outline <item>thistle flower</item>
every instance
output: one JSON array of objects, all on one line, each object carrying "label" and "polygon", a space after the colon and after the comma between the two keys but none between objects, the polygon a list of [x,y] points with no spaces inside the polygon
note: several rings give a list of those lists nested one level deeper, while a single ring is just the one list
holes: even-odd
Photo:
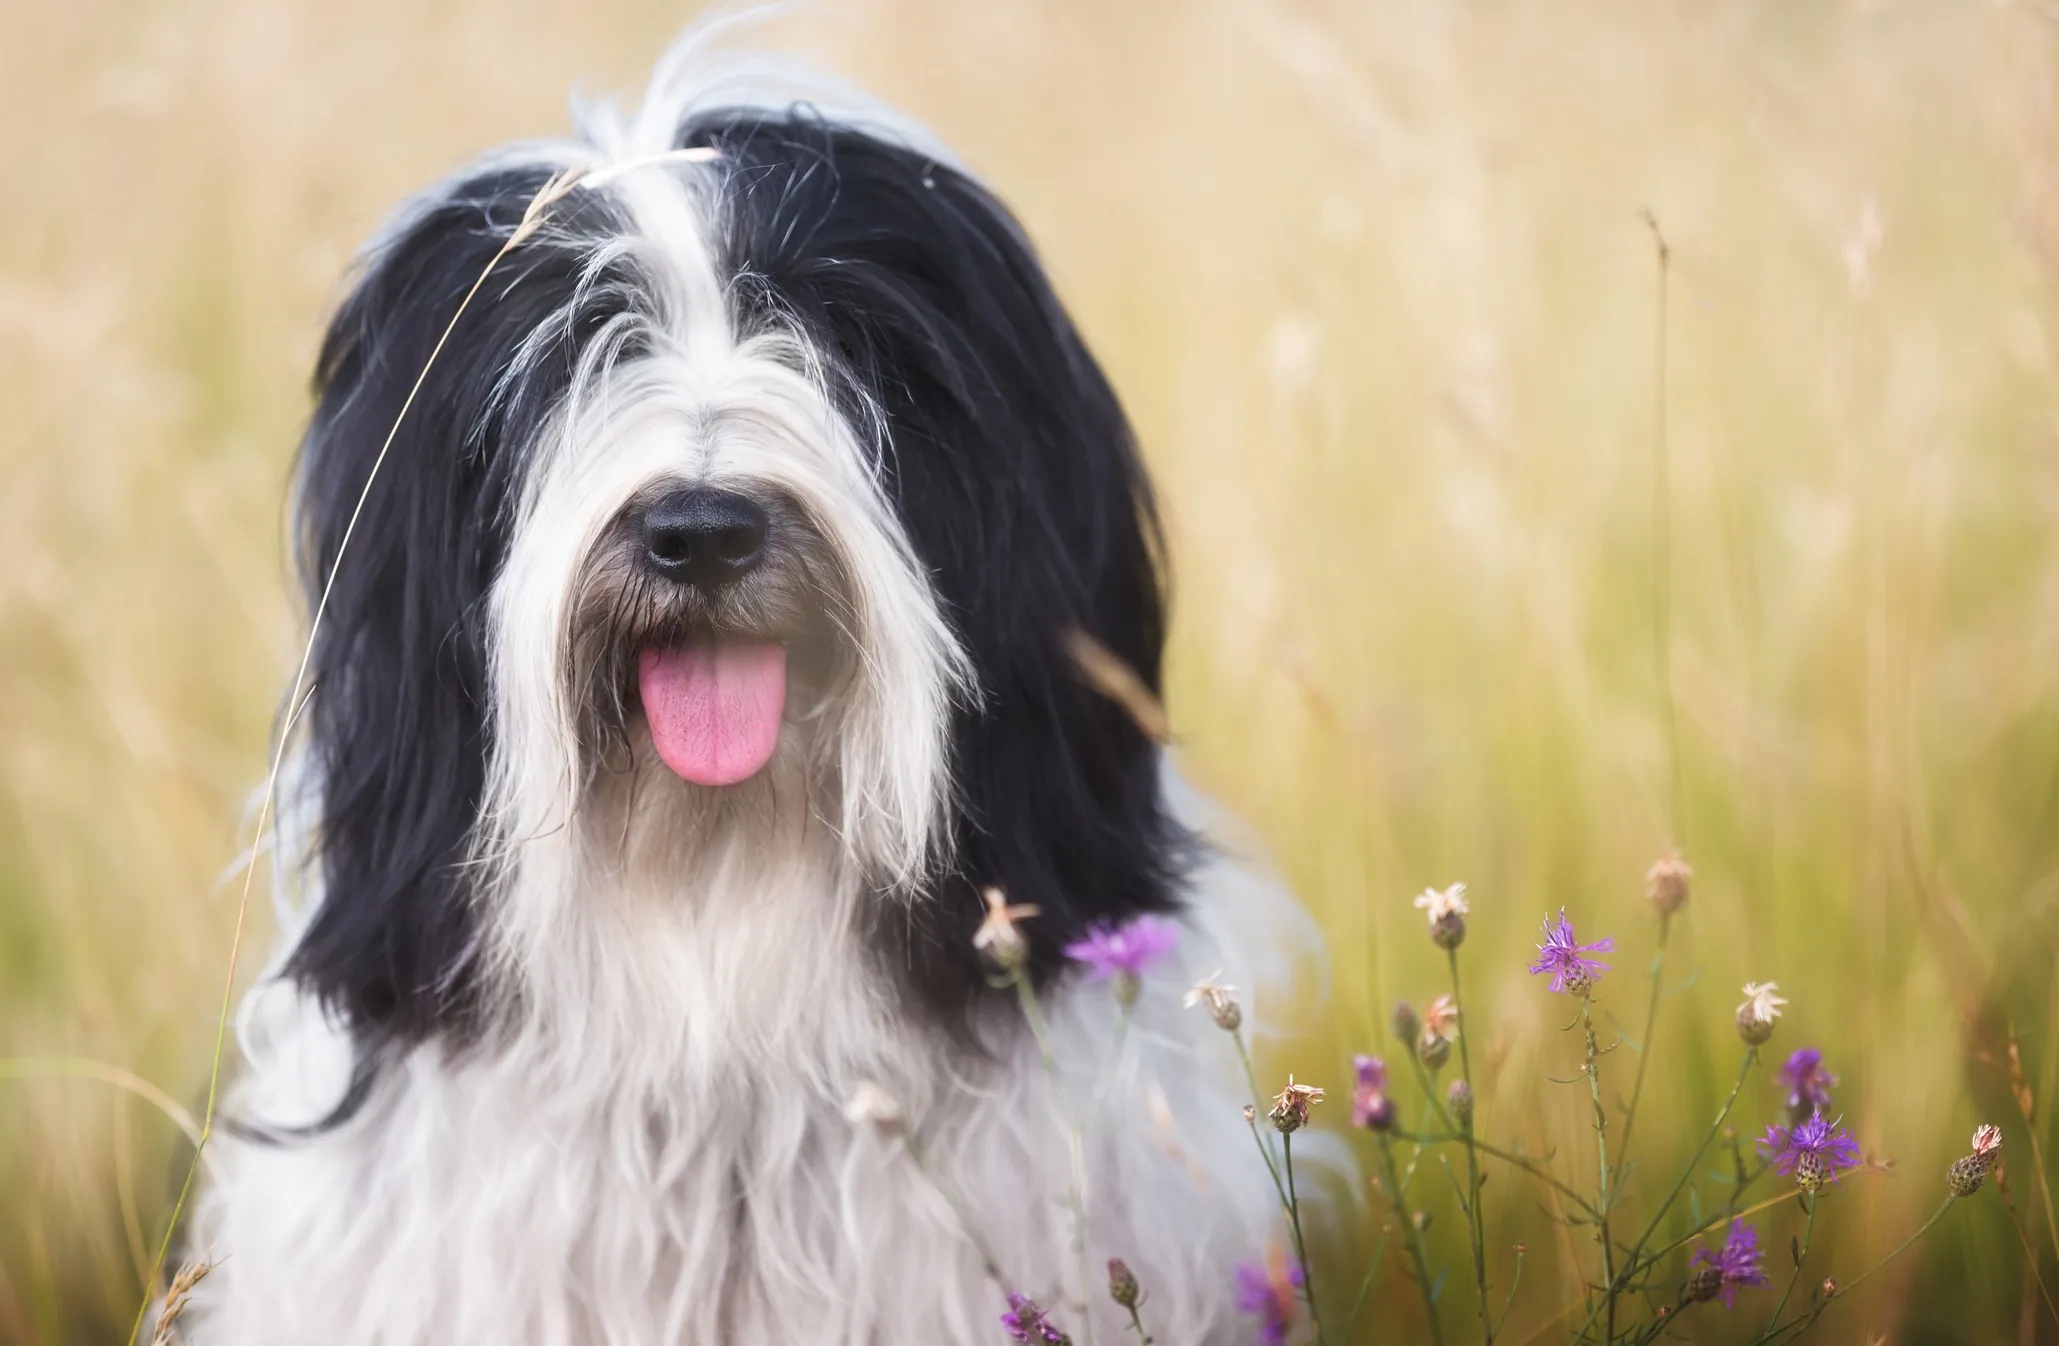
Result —
[{"label": "thistle flower", "polygon": [[1746,999],[1737,1009],[1736,1022],[1740,1036],[1748,1045],[1759,1046],[1771,1038],[1776,1022],[1788,1001],[1777,995],[1777,983],[1748,983],[1742,988]]},{"label": "thistle flower", "polygon": [[1110,1258],[1107,1264],[1109,1291],[1111,1299],[1120,1306],[1129,1309],[1135,1309],[1141,1301],[1141,1288],[1135,1275],[1121,1258]]},{"label": "thistle flower", "polygon": [[1277,1130],[1284,1134],[1290,1134],[1308,1124],[1310,1107],[1323,1101],[1324,1092],[1323,1088],[1296,1084],[1290,1074],[1288,1083],[1277,1097],[1268,1115]]},{"label": "thistle flower", "polygon": [[1227,1032],[1234,1032],[1241,1026],[1242,1016],[1241,1007],[1231,994],[1237,988],[1215,981],[1222,974],[1220,969],[1189,989],[1183,1000],[1184,1008],[1192,1008],[1198,1004],[1205,1004],[1218,1027]]},{"label": "thistle flower", "polygon": [[1969,1197],[1981,1187],[1987,1175],[1998,1161],[2003,1139],[2000,1129],[1992,1125],[1982,1125],[1973,1134],[1970,1153],[1957,1160],[1949,1167],[1947,1176],[1948,1188],[1954,1197]]},{"label": "thistle flower", "polygon": [[1351,1121],[1354,1126],[1369,1128],[1376,1131],[1386,1131],[1392,1129],[1396,1119],[1395,1105],[1387,1093],[1387,1070],[1381,1058],[1360,1054],[1355,1059],[1356,1083]]},{"label": "thistle flower", "polygon": [[1394,1033],[1397,1039],[1406,1046],[1412,1046],[1418,1036],[1421,1025],[1416,1011],[1408,1001],[1400,1001],[1395,1007],[1391,1020]]},{"label": "thistle flower", "polygon": [[1028,957],[1028,942],[1016,926],[1016,922],[1039,915],[1039,908],[1033,905],[1008,905],[1001,889],[989,886],[981,893],[988,909],[973,938],[973,946],[1001,971],[1010,972],[1021,967]]},{"label": "thistle flower", "polygon": [[1793,1175],[1797,1185],[1805,1192],[1814,1193],[1827,1183],[1835,1181],[1839,1171],[1857,1167],[1860,1157],[1858,1146],[1852,1134],[1818,1112],[1793,1128],[1771,1124],[1757,1145],[1760,1155],[1770,1160],[1781,1175]]},{"label": "thistle flower", "polygon": [[1762,1287],[1770,1283],[1763,1270],[1762,1259],[1755,1230],[1739,1220],[1732,1220],[1726,1241],[1720,1250],[1712,1251],[1705,1249],[1696,1251],[1692,1264],[1698,1268],[1689,1279],[1689,1297],[1699,1303],[1715,1298],[1720,1291],[1726,1309],[1734,1306],[1735,1289],[1740,1285]]},{"label": "thistle flower", "polygon": [[1657,911],[1663,916],[1670,916],[1685,906],[1690,894],[1690,881],[1694,872],[1676,848],[1669,848],[1649,868],[1646,875],[1647,897]]},{"label": "thistle flower", "polygon": [[1065,946],[1066,956],[1086,966],[1091,981],[1113,980],[1118,1001],[1125,1006],[1135,1003],[1145,971],[1170,954],[1178,942],[1178,927],[1156,915],[1145,914],[1118,928],[1103,924],[1090,929],[1085,938]]},{"label": "thistle flower", "polygon": [[1019,1292],[1011,1292],[1008,1296],[1009,1311],[1001,1316],[1001,1322],[1012,1340],[1044,1346],[1070,1346],[1070,1338],[1056,1327],[1030,1298]]},{"label": "thistle flower", "polygon": [[1238,1311],[1259,1316],[1259,1339],[1263,1346],[1283,1346],[1296,1320],[1296,1295],[1304,1283],[1305,1275],[1299,1264],[1275,1247],[1265,1263],[1239,1262],[1235,1269],[1237,1291],[1235,1305]]},{"label": "thistle flower", "polygon": [[1428,889],[1414,899],[1413,905],[1426,913],[1433,942],[1442,949],[1454,950],[1462,944],[1466,931],[1464,917],[1470,913],[1465,897],[1466,887],[1465,883],[1454,883],[1444,890]]},{"label": "thistle flower", "polygon": [[1464,1078],[1452,1081],[1447,1094],[1447,1106],[1453,1118],[1461,1129],[1469,1128],[1474,1114],[1475,1100],[1469,1084]]},{"label": "thistle flower", "polygon": [[1789,1090],[1787,1104],[1791,1121],[1799,1122],[1828,1107],[1831,1100],[1830,1090],[1838,1084],[1838,1078],[1822,1066],[1822,1052],[1812,1047],[1804,1047],[1793,1052],[1777,1073],[1778,1082]]},{"label": "thistle flower", "polygon": [[1612,936],[1584,945],[1580,943],[1562,907],[1555,925],[1548,917],[1543,926],[1545,942],[1537,946],[1541,957],[1528,968],[1532,974],[1551,973],[1550,989],[1556,993],[1568,993],[1584,998],[1590,993],[1595,975],[1612,966],[1582,956],[1594,952],[1611,952],[1615,949]]}]

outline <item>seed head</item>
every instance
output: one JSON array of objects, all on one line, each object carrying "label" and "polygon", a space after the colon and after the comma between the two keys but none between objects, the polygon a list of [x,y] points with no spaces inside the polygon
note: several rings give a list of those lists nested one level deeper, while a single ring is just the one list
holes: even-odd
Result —
[{"label": "seed head", "polygon": [[1677,912],[1687,903],[1690,893],[1690,881],[1694,872],[1676,849],[1670,848],[1648,868],[1646,876],[1648,898],[1662,916],[1669,916]]},{"label": "seed head", "polygon": [[1396,1038],[1405,1045],[1412,1045],[1420,1032],[1421,1024],[1414,1007],[1408,1001],[1401,1001],[1396,1005],[1392,1018],[1392,1026]]},{"label": "seed head", "polygon": [[2002,1145],[2002,1136],[1998,1127],[1983,1124],[1973,1135],[1971,1152],[1957,1160],[1949,1167],[1947,1175],[1948,1188],[1953,1196],[1963,1198],[1977,1192],[1998,1161]]},{"label": "seed head", "polygon": [[1420,1060],[1433,1074],[1449,1061],[1451,1054],[1451,1044],[1449,1040],[1431,1031],[1426,1027],[1417,1044],[1417,1049]]},{"label": "seed head", "polygon": [[1186,993],[1183,1003],[1187,1009],[1203,1003],[1207,1006],[1210,1015],[1219,1028],[1227,1032],[1234,1032],[1242,1025],[1242,1008],[1232,995],[1236,987],[1218,983],[1215,979],[1222,974],[1219,969],[1197,984]]},{"label": "seed head", "polygon": [[1296,1084],[1290,1074],[1287,1085],[1276,1098],[1273,1106],[1268,1115],[1276,1129],[1283,1134],[1290,1134],[1308,1124],[1310,1107],[1323,1101],[1324,1092],[1323,1088]]},{"label": "seed head", "polygon": [[1466,932],[1465,918],[1470,912],[1465,896],[1466,884],[1456,882],[1443,890],[1429,889],[1414,899],[1413,905],[1426,913],[1432,940],[1438,947],[1448,951],[1457,949],[1463,942]]},{"label": "seed head", "polygon": [[1107,1264],[1109,1291],[1111,1299],[1120,1306],[1133,1310],[1140,1302],[1141,1292],[1138,1280],[1126,1263],[1120,1258],[1111,1258]]},{"label": "seed head", "polygon": [[1015,923],[1039,915],[1039,908],[1033,905],[1008,905],[1001,889],[990,886],[982,892],[988,910],[973,938],[974,947],[1000,971],[1012,972],[1023,966],[1029,955],[1028,942]]},{"label": "seed head", "polygon": [[1775,1024],[1788,1000],[1777,995],[1777,983],[1748,983],[1742,988],[1746,999],[1737,1009],[1736,1021],[1739,1034],[1748,1045],[1757,1046],[1769,1040],[1773,1033]]},{"label": "seed head", "polygon": [[1469,1084],[1465,1079],[1455,1079],[1448,1088],[1447,1098],[1448,1108],[1454,1119],[1462,1129],[1470,1127],[1474,1113],[1475,1100]]}]

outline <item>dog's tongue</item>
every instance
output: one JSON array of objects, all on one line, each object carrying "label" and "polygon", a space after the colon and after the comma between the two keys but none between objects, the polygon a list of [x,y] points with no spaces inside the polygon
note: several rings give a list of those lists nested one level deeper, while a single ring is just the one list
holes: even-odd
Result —
[{"label": "dog's tongue", "polygon": [[643,651],[640,661],[639,678],[642,703],[658,755],[671,770],[688,781],[707,786],[726,786],[746,780],[765,766],[776,748],[785,696],[786,656],[783,646],[772,642],[724,640],[676,649]]}]

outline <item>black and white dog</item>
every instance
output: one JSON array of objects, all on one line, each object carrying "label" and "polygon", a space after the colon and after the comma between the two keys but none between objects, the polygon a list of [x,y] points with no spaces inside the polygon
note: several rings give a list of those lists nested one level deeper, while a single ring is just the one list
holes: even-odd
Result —
[{"label": "black and white dog", "polygon": [[[1247,987],[1301,916],[1288,898],[1199,842],[1199,808],[1134,719],[1080,676],[1066,638],[1084,630],[1156,688],[1166,621],[1153,502],[1122,411],[1009,213],[923,132],[851,98],[689,40],[665,60],[636,116],[586,112],[579,138],[497,152],[409,202],[372,242],[322,347],[295,500],[300,561],[318,621],[301,749],[285,790],[279,851],[296,882],[272,972],[243,1005],[235,1136],[213,1155],[194,1239],[218,1264],[182,1320],[202,1346],[996,1342],[1005,1301],[976,1244],[1078,1338],[1119,1332],[1100,1267],[1121,1255],[1143,1280],[1158,1340],[1191,1344],[1238,1338],[1230,1266],[1265,1249],[1278,1215],[1241,1111],[1249,1095],[1230,1043],[1180,992],[1220,964]],[[1148,981],[1126,1031],[1108,988],[1066,974],[1065,944],[1147,912],[1179,921],[1183,949]],[[1012,997],[995,992],[973,943],[990,886],[1021,905],[1064,1090],[1055,1092]],[[853,1125],[846,1103],[868,1086],[897,1100],[908,1130]],[[1068,1118],[1083,1131],[1087,1230],[1075,1243]],[[495,263],[547,182],[579,175]]]}]

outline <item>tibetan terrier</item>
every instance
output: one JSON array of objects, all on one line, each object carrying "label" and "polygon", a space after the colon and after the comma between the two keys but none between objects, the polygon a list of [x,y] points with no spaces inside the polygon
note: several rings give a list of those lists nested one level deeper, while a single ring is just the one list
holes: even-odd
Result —
[{"label": "tibetan terrier", "polygon": [[[690,40],[663,62],[637,115],[587,110],[578,137],[495,152],[405,204],[369,245],[322,345],[293,504],[298,556],[315,622],[304,707],[281,798],[281,947],[238,1020],[244,1061],[192,1237],[218,1263],[181,1320],[201,1346],[971,1343],[998,1340],[1007,1291],[1028,1292],[1076,1336],[1122,1329],[1100,1268],[1119,1255],[1143,1282],[1157,1339],[1194,1345],[1236,1335],[1232,1266],[1278,1238],[1276,1196],[1244,1130],[1248,1091],[1232,1042],[1180,992],[1219,965],[1248,988],[1301,919],[1290,900],[1201,840],[1209,824],[1135,714],[1079,667],[1079,637],[1155,691],[1167,618],[1152,497],[1122,409],[1010,213],[922,130],[853,98]],[[1178,927],[1180,950],[1148,973],[1132,1010],[1065,956],[1068,945],[1148,915]],[[974,940],[993,891],[1018,907],[1053,1064]]]}]

